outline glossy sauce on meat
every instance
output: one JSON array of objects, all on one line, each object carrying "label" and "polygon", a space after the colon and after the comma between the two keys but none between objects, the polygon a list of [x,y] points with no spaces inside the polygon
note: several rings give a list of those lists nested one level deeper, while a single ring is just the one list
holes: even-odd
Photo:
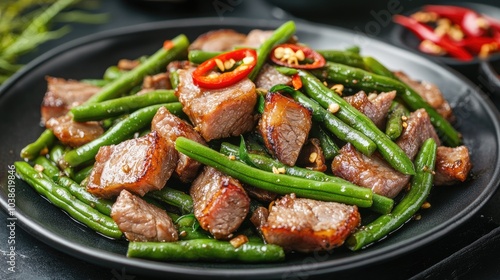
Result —
[{"label": "glossy sauce on meat", "polygon": [[171,219],[165,211],[145,201],[139,197],[131,193],[126,190],[122,190],[116,200],[112,207],[111,216],[127,239],[132,242],[170,242],[178,240],[178,233],[176,228]]},{"label": "glossy sauce on meat", "polygon": [[392,102],[396,95],[396,91],[386,92],[381,93],[376,95],[373,99],[369,99],[365,92],[361,91],[353,95],[345,97],[344,99],[359,111],[364,114],[374,122],[377,127],[381,128],[385,125],[387,114]]},{"label": "glossy sauce on meat", "polygon": [[253,129],[256,121],[254,110],[257,100],[257,96],[254,83],[246,78],[228,87],[217,89],[206,89],[198,87],[193,83],[192,74],[193,69],[187,70],[182,69],[178,70],[179,78],[179,84],[176,90],[176,94],[183,106],[183,110],[189,118],[195,129],[207,141],[233,136],[238,136]]},{"label": "glossy sauce on meat", "polygon": [[[152,131],[157,131],[162,138],[171,142],[171,146],[179,136],[183,136],[206,146],[206,143],[203,139],[194,129],[189,123],[170,113],[165,107],[161,107],[154,116],[151,126]],[[175,169],[175,173],[182,182],[187,183],[192,181],[196,176],[201,165],[200,163],[179,152],[178,155],[178,161]]]},{"label": "glossy sauce on meat", "polygon": [[222,173],[211,167],[206,166],[200,175],[196,178],[191,187],[190,191],[194,204],[194,213],[202,228],[210,232],[216,239],[226,239],[231,238],[234,231],[236,231],[243,221],[249,211],[250,199],[241,185],[238,181]]},{"label": "glossy sauce on meat", "polygon": [[65,145],[72,147],[78,147],[83,145],[94,140],[103,134],[104,130],[98,122],[91,121],[87,122],[77,122],[73,121],[71,115],[65,115],[49,119],[46,123],[46,128],[51,130],[58,140]]},{"label": "glossy sauce on meat", "polygon": [[266,148],[281,162],[290,166],[294,166],[296,162],[303,145],[306,141],[312,124],[311,112],[300,104],[296,102],[292,99],[284,96],[278,93],[267,93],[264,111],[259,122],[258,129],[264,141]]},{"label": "glossy sauce on meat", "polygon": [[172,144],[162,140],[157,133],[153,131],[145,136],[125,141],[115,145],[101,147],[95,158],[96,162],[88,180],[87,189],[90,193],[100,197],[110,198],[116,196],[124,189],[138,195],[142,196],[149,191],[162,189],[174,170],[177,162],[177,152]]},{"label": "glossy sauce on meat", "polygon": [[100,88],[96,86],[74,80],[68,80],[60,78],[50,77],[46,77],[47,83],[47,91],[42,102],[41,109],[42,123],[46,123],[50,118],[62,116],[69,112],[70,109],[83,103],[100,90]]},{"label": "glossy sauce on meat", "polygon": [[288,251],[311,252],[318,250],[329,250],[342,245],[347,237],[359,226],[361,219],[357,207],[334,202],[326,202],[303,198],[296,198],[294,194],[283,196],[270,206],[269,216],[266,223],[260,228],[265,238],[266,242],[279,245]]}]

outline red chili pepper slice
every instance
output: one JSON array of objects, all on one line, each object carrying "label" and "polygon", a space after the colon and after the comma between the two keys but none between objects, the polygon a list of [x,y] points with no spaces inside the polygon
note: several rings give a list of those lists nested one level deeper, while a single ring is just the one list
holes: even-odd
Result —
[{"label": "red chili pepper slice", "polygon": [[428,26],[419,22],[413,18],[400,15],[396,15],[392,18],[395,22],[409,29],[422,40],[428,40],[434,43],[442,48],[447,51],[447,53],[456,58],[465,61],[472,60],[473,56],[463,48],[454,44],[449,38],[445,36],[441,37],[434,33],[434,31]]},{"label": "red chili pepper slice", "polygon": [[[293,44],[282,44],[276,46],[271,52],[271,60],[276,64],[292,68],[301,69],[315,69],[323,67],[326,63],[326,62],[323,56],[315,51],[307,47],[299,45]],[[300,52],[302,52],[304,56],[301,55]],[[306,63],[301,64],[302,61]],[[289,51],[290,49],[293,53]]]},{"label": "red chili pepper slice", "polygon": [[302,88],[303,84],[301,79],[299,75],[300,74],[294,74],[292,77],[292,85],[295,90],[300,90],[298,89]]},{"label": "red chili pepper slice", "polygon": [[[195,84],[201,87],[212,89],[227,87],[236,83],[249,75],[255,66],[257,61],[257,52],[253,49],[247,49],[245,48],[232,51],[221,54],[206,61],[199,65],[193,72],[193,80]],[[241,64],[236,66],[233,70],[226,72],[222,69],[218,68],[218,63],[224,65],[224,63],[232,59],[235,63],[241,61]],[[222,73],[213,73],[214,70],[222,70]]]}]

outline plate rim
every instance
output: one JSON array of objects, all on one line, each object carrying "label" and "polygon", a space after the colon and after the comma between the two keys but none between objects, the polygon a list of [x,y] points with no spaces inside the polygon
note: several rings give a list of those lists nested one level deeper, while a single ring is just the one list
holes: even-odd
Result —
[{"label": "plate rim", "polygon": [[[28,232],[40,241],[64,253],[72,255],[80,259],[102,266],[104,261],[107,267],[121,267],[125,266],[132,271],[144,274],[167,272],[177,276],[204,276],[208,277],[219,276],[249,276],[274,277],[287,272],[304,272],[304,265],[267,268],[243,268],[235,270],[223,268],[203,268],[182,266],[175,263],[170,263],[128,258],[124,255],[69,242],[55,233],[46,229],[40,224],[21,213],[16,212],[20,225]],[[218,18],[208,18],[180,19],[151,22],[108,30],[82,37],[61,45],[43,54],[29,63],[0,87],[0,100],[8,89],[30,72],[31,69],[54,57],[70,51],[76,47],[86,44],[90,44],[100,40],[139,32],[175,28],[193,27],[203,25],[214,25],[223,26],[227,25],[243,27],[264,27],[277,26],[285,21],[281,20],[226,18],[222,21]],[[492,186],[500,176],[500,168],[497,164],[491,179],[485,188],[493,190],[475,198],[474,202],[460,212],[465,214],[452,222],[448,222],[431,231],[404,241],[402,245],[398,243],[364,253],[361,258],[356,255],[334,260],[337,264],[333,267],[329,267],[328,261],[315,263],[313,271],[307,270],[311,275],[336,272],[355,268],[370,264],[378,263],[412,251],[434,240],[436,235],[443,237],[476,214],[493,195],[498,185]],[[479,95],[478,101],[486,110],[496,129],[496,138],[500,140],[500,115],[486,95],[462,75],[449,67],[380,40],[365,36],[371,44],[388,47],[393,51],[404,54],[406,58],[413,60],[424,60],[428,63],[436,65],[456,76]],[[312,29],[330,32],[353,33],[347,29],[294,19],[297,25],[297,30],[307,31]],[[1,192],[0,206],[7,211],[7,205]],[[500,142],[496,146],[500,151]]]}]

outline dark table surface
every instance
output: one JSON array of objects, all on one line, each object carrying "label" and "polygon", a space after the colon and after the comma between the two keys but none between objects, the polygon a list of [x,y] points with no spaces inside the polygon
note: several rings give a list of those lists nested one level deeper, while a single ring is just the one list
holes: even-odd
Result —
[{"label": "dark table surface", "polygon": [[[388,7],[389,3],[398,3],[406,13],[426,1],[362,1],[356,0],[346,1],[337,9],[316,9],[330,1],[309,0],[315,9],[295,8],[293,1],[289,1],[286,9],[275,6],[288,1],[255,1],[243,0],[185,1],[175,4],[160,1],[116,0],[104,0],[97,11],[107,13],[110,17],[107,23],[100,25],[73,24],[73,31],[62,38],[45,44],[35,52],[25,57],[26,62],[61,44],[86,35],[106,30],[148,22],[191,17],[218,17],[222,21],[227,17],[238,17],[272,19],[298,19],[345,28],[355,31],[364,30],[369,22],[377,19],[377,13]],[[446,236],[414,252],[409,253],[398,259],[367,267],[360,271],[347,271],[327,278],[356,279],[372,275],[379,279],[500,279],[500,191],[497,191],[487,204],[467,222]],[[0,279],[143,279],[142,276],[95,265],[73,257],[46,245],[33,237],[21,228],[16,228],[16,273],[8,273],[6,263],[6,242],[0,243],[0,249],[5,260],[0,265]],[[381,28],[374,34],[369,34],[386,41],[390,35],[391,25],[379,19]],[[481,81],[477,80],[477,69],[472,69],[466,76],[481,87]],[[3,225],[0,229],[0,236],[7,236],[7,228]],[[0,211],[0,219],[6,222],[8,217],[4,211]],[[500,6],[499,1],[475,1]],[[486,92],[489,96],[494,93]]]}]

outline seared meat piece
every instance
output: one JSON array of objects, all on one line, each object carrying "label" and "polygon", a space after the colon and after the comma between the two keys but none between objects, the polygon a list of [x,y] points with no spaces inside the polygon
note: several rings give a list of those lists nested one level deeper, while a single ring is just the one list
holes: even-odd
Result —
[{"label": "seared meat piece", "polygon": [[345,97],[344,99],[359,111],[364,114],[374,122],[377,127],[381,128],[385,125],[386,119],[387,114],[392,102],[396,95],[396,91],[386,92],[381,93],[377,95],[374,99],[369,99],[365,92],[361,91],[353,95]]},{"label": "seared meat piece", "polygon": [[471,163],[468,148],[465,146],[461,146],[453,148],[441,146],[437,148],[436,160],[436,164],[434,182],[435,185],[451,185],[456,183],[465,181],[466,180],[472,166]]},{"label": "seared meat piece", "polygon": [[250,200],[242,186],[237,180],[225,175],[211,167],[205,166],[201,174],[196,178],[191,187],[190,191],[194,204],[194,213],[202,228],[208,231],[217,239],[228,239],[232,237],[232,233],[237,230],[245,218],[249,210]]},{"label": "seared meat piece", "polygon": [[46,78],[48,84],[46,93],[42,102],[41,109],[42,123],[46,123],[50,118],[64,116],[70,109],[83,103],[100,90],[100,88],[92,85],[74,80],[66,80],[61,78],[47,77]]},{"label": "seared meat piece", "polygon": [[272,66],[268,64],[264,64],[255,81],[256,87],[268,90],[275,85],[280,84],[291,85],[292,81],[291,77],[284,75],[279,72]]},{"label": "seared meat piece", "polygon": [[144,78],[141,91],[137,94],[143,94],[154,90],[161,89],[171,89],[172,87],[170,81],[169,75],[165,72],[166,73],[161,73],[154,75],[149,75]]},{"label": "seared meat piece", "polygon": [[434,84],[423,81],[416,81],[412,79],[403,72],[399,71],[394,73],[400,80],[407,84],[413,89],[426,101],[441,115],[446,119],[450,121],[454,120],[453,112],[450,105],[444,97],[441,92],[439,88]]},{"label": "seared meat piece", "polygon": [[396,142],[402,149],[407,155],[410,159],[414,159],[424,141],[429,138],[433,138],[439,146],[440,141],[430,121],[430,119],[425,109],[419,109],[409,114],[407,122],[406,120],[407,126],[403,132]]},{"label": "seared meat piece", "polygon": [[331,166],[333,174],[360,186],[372,189],[373,192],[387,197],[394,198],[409,181],[410,177],[395,170],[385,161],[375,155],[368,157],[358,151],[349,143],[340,148],[338,156],[337,154],[334,159]]},{"label": "seared meat piece", "polygon": [[251,213],[250,220],[255,227],[260,230],[261,226],[263,226],[266,222],[268,218],[269,214],[269,210],[265,207],[261,206],[259,206]]},{"label": "seared meat piece", "polygon": [[98,152],[95,158],[96,161],[88,180],[87,189],[90,193],[100,197],[109,198],[116,196],[124,189],[138,195],[142,196],[149,191],[162,189],[174,170],[177,163],[178,155],[172,143],[161,139],[157,132],[154,131],[146,135],[138,138],[128,140],[115,145],[101,147]]},{"label": "seared meat piece", "polygon": [[258,188],[248,185],[243,185],[244,188],[248,195],[252,198],[262,202],[270,202],[276,199],[277,195],[276,193],[262,189]]},{"label": "seared meat piece", "polygon": [[189,69],[192,65],[190,61],[189,60],[185,60],[179,61],[176,60],[169,63],[166,68],[168,73],[174,72],[180,69]]},{"label": "seared meat piece", "polygon": [[243,44],[246,47],[250,47],[257,48],[273,34],[274,30],[266,30],[254,29],[249,32],[244,41]]},{"label": "seared meat piece", "polygon": [[279,161],[290,166],[294,166],[299,155],[300,150],[306,141],[312,124],[311,112],[300,104],[296,102],[292,99],[284,96],[278,93],[267,93],[264,111],[259,122],[258,129],[263,138],[266,147]]},{"label": "seared meat piece", "polygon": [[253,129],[256,121],[254,113],[254,107],[257,101],[257,94],[255,91],[255,85],[248,79],[244,79],[231,86],[219,89],[210,90],[201,88],[193,84],[192,75],[192,69],[188,70],[178,70],[179,76],[179,84],[176,90],[176,94],[183,105],[183,110],[188,116],[195,128],[206,141],[233,136],[237,136]]},{"label": "seared meat piece", "polygon": [[116,200],[112,207],[111,216],[128,240],[132,242],[170,242],[179,240],[177,230],[171,219],[165,211],[145,201],[139,197],[131,193],[126,190],[122,190]]},{"label": "seared meat piece", "polygon": [[361,218],[356,206],[352,206],[334,202],[327,202],[301,198],[297,198],[293,195],[287,195],[276,201],[271,207],[267,223],[260,228],[265,238],[266,242],[279,245],[288,251],[311,252],[318,250],[329,250],[342,245],[347,237],[359,226]]},{"label": "seared meat piece", "polygon": [[87,143],[97,138],[103,134],[104,130],[98,122],[91,121],[87,122],[74,122],[71,116],[67,115],[64,115],[59,117],[49,119],[46,123],[46,128],[50,129],[59,140],[65,145],[73,147],[78,147]]},{"label": "seared meat piece", "polygon": [[[161,137],[174,144],[177,138],[181,136],[188,138],[202,144],[207,145],[203,139],[194,129],[190,124],[169,112],[165,107],[161,107],[155,115],[152,121],[151,130],[153,131],[157,131]],[[175,169],[175,173],[183,183],[187,183],[192,181],[196,176],[201,165],[200,163],[192,159],[181,153],[178,153],[178,161]]]},{"label": "seared meat piece", "polygon": [[190,45],[189,50],[217,51],[224,51],[234,49],[232,48],[236,46],[241,45],[245,42],[246,35],[235,31],[230,29],[222,29],[210,31],[201,35]]},{"label": "seared meat piece", "polygon": [[297,165],[303,167],[313,170],[322,172],[326,171],[327,167],[325,164],[325,157],[323,153],[319,139],[315,138],[310,138],[307,142],[302,149],[300,153],[297,161]]},{"label": "seared meat piece", "polygon": [[133,60],[125,59],[120,59],[117,65],[117,66],[120,70],[127,71],[131,70],[140,65],[141,61],[137,59]]}]

